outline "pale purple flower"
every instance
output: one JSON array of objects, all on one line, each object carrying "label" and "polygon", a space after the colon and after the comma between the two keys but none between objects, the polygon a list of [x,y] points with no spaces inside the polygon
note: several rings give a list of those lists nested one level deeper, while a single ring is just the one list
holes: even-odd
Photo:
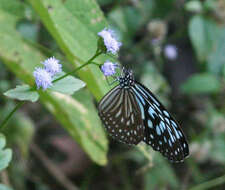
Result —
[{"label": "pale purple flower", "polygon": [[118,67],[118,65],[109,61],[106,61],[101,67],[101,69],[104,75],[106,76],[110,76],[115,74],[116,72],[116,67]]},{"label": "pale purple flower", "polygon": [[164,48],[164,53],[165,57],[169,59],[170,60],[175,60],[177,57],[178,56],[177,47],[174,45],[168,44],[170,45],[166,45]]},{"label": "pale purple flower", "polygon": [[43,89],[44,90],[45,90],[51,86],[52,84],[52,79],[51,74],[44,69],[39,67],[36,67],[34,72],[33,73],[34,78],[35,76],[35,80],[38,90],[41,86]]},{"label": "pale purple flower", "polygon": [[47,59],[43,62],[42,63],[44,66],[46,71],[50,73],[52,76],[62,71],[62,66],[63,65],[59,64],[59,60],[54,57],[51,57]]},{"label": "pale purple flower", "polygon": [[100,32],[98,34],[101,38],[102,36],[102,38],[104,42],[104,44],[107,50],[107,52],[111,52],[112,54],[116,54],[119,50],[119,49],[122,44],[122,43],[117,41],[114,36],[114,32],[111,30],[106,28],[104,29]]}]

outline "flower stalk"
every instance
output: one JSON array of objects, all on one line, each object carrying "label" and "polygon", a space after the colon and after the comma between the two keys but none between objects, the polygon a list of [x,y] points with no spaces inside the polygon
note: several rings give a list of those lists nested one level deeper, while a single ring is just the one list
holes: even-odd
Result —
[{"label": "flower stalk", "polygon": [[5,126],[8,121],[12,116],[14,113],[15,112],[26,102],[19,102],[9,114],[3,121],[0,126],[0,130],[2,130],[4,126]]}]

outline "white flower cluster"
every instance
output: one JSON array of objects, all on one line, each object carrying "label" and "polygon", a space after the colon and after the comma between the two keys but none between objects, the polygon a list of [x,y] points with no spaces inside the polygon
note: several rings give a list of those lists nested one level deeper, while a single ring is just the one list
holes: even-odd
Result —
[{"label": "white flower cluster", "polygon": [[56,58],[52,57],[51,57],[42,62],[42,63],[44,66],[44,68],[38,67],[36,67],[34,72],[33,73],[34,78],[35,76],[35,80],[38,90],[41,86],[42,87],[44,91],[45,90],[51,86],[52,86],[52,77],[56,74],[61,72],[62,70],[62,66]]},{"label": "white flower cluster", "polygon": [[[122,44],[123,43],[119,42],[116,40],[114,32],[112,30],[104,28],[101,32],[98,33],[98,34],[103,40],[106,51],[115,55],[119,50]],[[110,76],[115,74],[116,73],[116,69],[118,66],[117,64],[109,61],[106,61],[101,67],[101,69],[104,75],[106,76]]]}]

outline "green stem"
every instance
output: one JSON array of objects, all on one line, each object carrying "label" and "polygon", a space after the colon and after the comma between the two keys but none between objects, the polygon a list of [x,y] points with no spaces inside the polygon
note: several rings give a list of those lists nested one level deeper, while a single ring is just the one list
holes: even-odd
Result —
[{"label": "green stem", "polygon": [[196,187],[191,188],[190,190],[202,190],[209,189],[216,186],[221,185],[225,183],[225,175],[222,176],[217,178],[206,182],[196,186]]},{"label": "green stem", "polygon": [[14,113],[17,109],[21,107],[25,102],[19,102],[15,107],[3,121],[0,126],[1,131],[3,128]]},{"label": "green stem", "polygon": [[70,75],[75,72],[79,70],[85,66],[87,66],[87,65],[92,63],[93,60],[101,54],[102,54],[102,52],[97,50],[94,56],[90,58],[87,62],[80,66],[70,72],[69,72],[62,76],[54,80],[53,83],[66,77],[69,75]]},{"label": "green stem", "polygon": [[152,160],[153,162],[153,159],[150,153],[147,151],[146,150],[144,146],[140,144],[140,145],[137,146],[138,150],[147,158],[151,165],[153,165]]}]

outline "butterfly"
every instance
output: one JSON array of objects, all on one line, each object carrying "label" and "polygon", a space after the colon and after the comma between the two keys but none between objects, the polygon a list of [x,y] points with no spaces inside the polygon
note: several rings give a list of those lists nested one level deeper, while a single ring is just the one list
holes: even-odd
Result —
[{"label": "butterfly", "polygon": [[116,86],[103,97],[99,103],[98,107],[99,115],[109,134],[115,139],[121,142],[132,145],[136,145],[142,141],[151,146],[156,151],[158,151],[169,160],[173,162],[182,162],[189,154],[188,144],[186,138],[179,125],[154,95],[153,93],[140,83],[134,80],[134,77],[132,71],[123,68],[121,75],[115,79],[120,83]]}]

